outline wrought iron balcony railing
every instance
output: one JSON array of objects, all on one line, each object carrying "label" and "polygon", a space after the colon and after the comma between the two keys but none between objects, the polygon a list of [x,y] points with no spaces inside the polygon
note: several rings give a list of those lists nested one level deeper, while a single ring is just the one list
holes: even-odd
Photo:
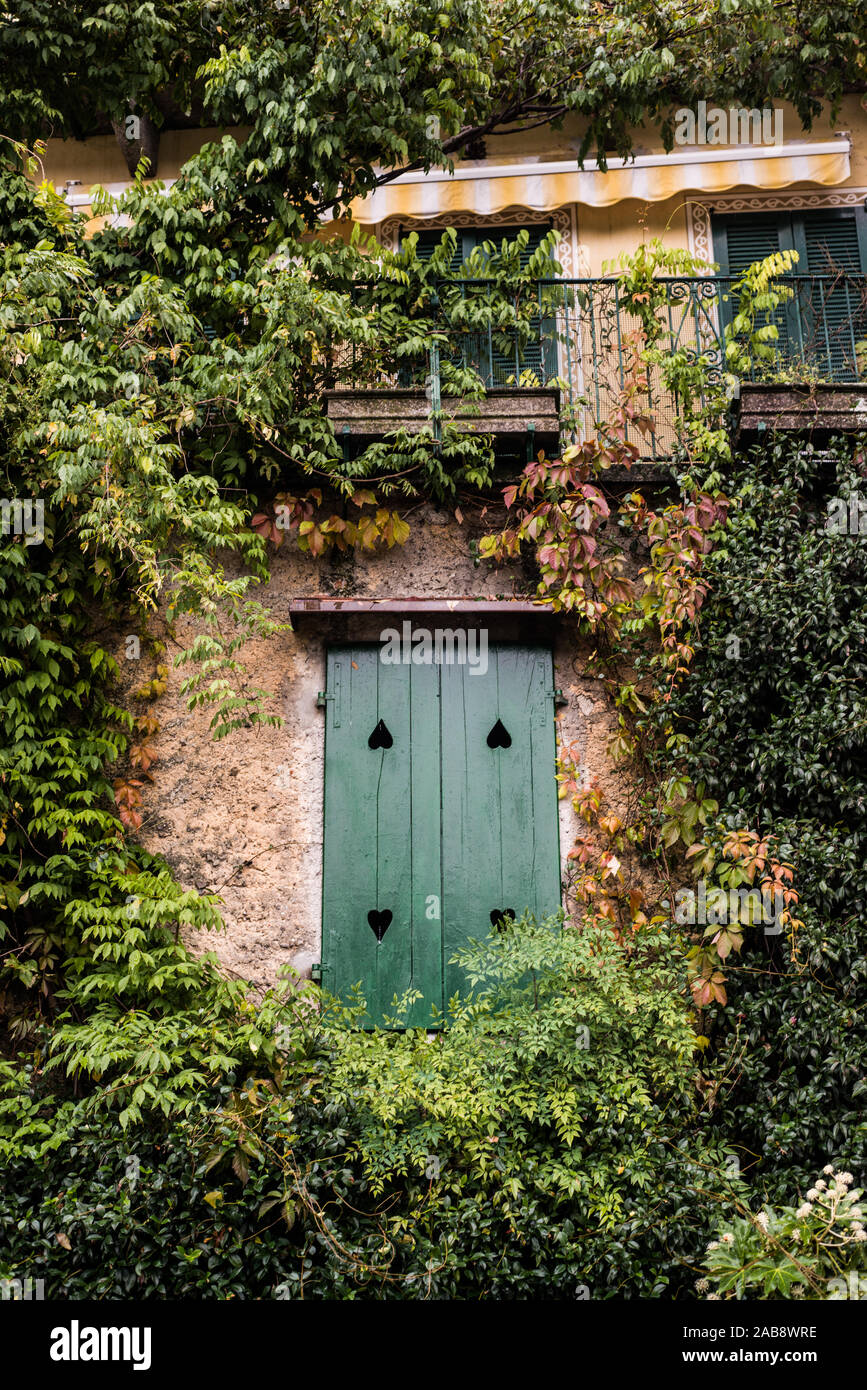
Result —
[{"label": "wrought iron balcony railing", "polygon": [[[642,379],[654,428],[651,436],[634,436],[643,457],[669,456],[682,403],[665,386],[660,369],[635,362],[640,323],[616,279],[539,280],[510,299],[493,281],[456,279],[441,285],[442,322],[432,351],[396,364],[393,372],[344,382],[355,390],[389,387],[426,388],[433,410],[448,412],[449,398],[466,392],[470,383],[498,392],[558,385],[565,428],[589,429],[613,413],[629,380]],[[867,383],[867,276],[842,272],[817,275],[784,275],[776,281],[793,292],[768,320],[759,315],[756,326],[773,321],[778,335],[768,343],[773,355],[752,371],[752,379],[781,382]],[[709,381],[720,380],[725,368],[725,329],[736,313],[735,276],[664,278],[665,304],[656,316],[662,331],[657,347],[705,359]]]}]

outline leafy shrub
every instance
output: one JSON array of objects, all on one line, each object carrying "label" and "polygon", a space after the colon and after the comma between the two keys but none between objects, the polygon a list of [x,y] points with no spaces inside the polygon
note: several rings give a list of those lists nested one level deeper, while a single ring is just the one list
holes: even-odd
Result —
[{"label": "leafy shrub", "polygon": [[[352,1009],[324,1021],[334,1051],[326,1086],[330,1098],[357,1111],[355,1148],[374,1193],[400,1197],[394,1226],[429,1271],[429,1288],[441,1297],[573,1296],[583,1284],[597,1297],[616,1292],[647,1296],[680,1288],[685,1276],[684,1262],[704,1223],[702,1191],[729,1192],[722,1150],[692,1139],[697,1109],[694,1036],[684,998],[684,964],[675,944],[653,931],[629,951],[605,924],[567,930],[554,920],[520,922],[461,954],[460,962],[475,989],[466,999],[452,1001],[447,1029],[438,1034],[351,1030]],[[416,1215],[407,1222],[406,1200]]]},{"label": "leafy shrub", "polygon": [[858,1000],[867,972],[863,919],[864,867],[867,843],[867,536],[836,533],[825,525],[829,499],[863,492],[864,445],[841,440],[825,453],[778,435],[769,445],[735,462],[729,488],[734,500],[726,538],[707,559],[713,586],[702,615],[702,648],[695,668],[664,716],[689,737],[688,775],[719,803],[722,825],[731,831],[748,824],[791,848],[803,925],[793,937],[753,932],[742,955],[728,959],[729,1005],[707,1015],[709,1082],[715,1093],[713,1124],[740,1152],[744,1171],[777,1204],[804,1184],[829,1155],[860,1169],[867,1158],[863,1117],[867,1039]]},{"label": "leafy shrub", "polygon": [[[566,930],[555,920],[519,923],[464,953],[474,992],[452,1002],[447,1031],[362,1031],[356,1025],[364,1006],[311,1008],[316,991],[269,998],[256,1018],[239,1015],[234,1040],[227,1010],[217,1030],[230,1067],[217,1082],[188,1090],[172,1076],[185,1062],[199,1076],[206,1036],[214,1037],[213,1014],[187,1015],[178,1053],[162,1058],[181,1111],[168,1117],[144,1094],[123,1134],[112,1095],[130,1065],[124,1040],[90,1096],[57,1105],[39,1076],[7,1067],[0,1125],[8,1175],[0,1210],[6,1275],[38,1277],[72,1297],[381,1297],[522,1298],[691,1294],[695,1253],[707,1237],[708,1199],[727,1203],[739,1188],[726,1176],[724,1147],[696,1139],[695,1039],[685,1001],[684,961],[674,944],[655,931],[628,951],[606,925]],[[94,1048],[98,1012],[78,1041]],[[271,1027],[269,1064],[251,1030],[264,1040]]]},{"label": "leafy shrub", "polygon": [[865,1267],[865,1233],[860,1189],[851,1189],[852,1175],[827,1164],[801,1205],[764,1209],[726,1223],[726,1227],[708,1246],[705,1264],[707,1274],[696,1285],[702,1293],[712,1284],[718,1292],[707,1294],[712,1298],[797,1298],[822,1299],[849,1294],[845,1274]]}]

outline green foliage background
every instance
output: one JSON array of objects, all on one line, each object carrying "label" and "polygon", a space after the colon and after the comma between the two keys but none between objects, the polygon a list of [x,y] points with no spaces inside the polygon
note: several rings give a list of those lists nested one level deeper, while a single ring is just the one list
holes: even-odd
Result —
[{"label": "green foliage background", "polygon": [[[677,718],[690,733],[689,774],[705,782],[728,824],[770,825],[794,850],[796,876],[806,907],[794,957],[788,935],[760,935],[744,960],[732,965],[729,1007],[714,1016],[712,1037],[721,1081],[714,1125],[742,1145],[744,1166],[756,1170],[774,1201],[783,1201],[831,1159],[857,1172],[864,1163],[865,1030],[864,1025],[865,939],[863,921],[867,824],[867,729],[865,703],[867,537],[826,530],[829,499],[864,495],[864,444],[840,440],[826,451],[781,438],[733,463],[730,487],[742,503],[733,513],[725,538],[709,557],[714,589],[702,622],[702,660],[676,702]],[[738,657],[731,657],[733,635],[739,639]]]}]

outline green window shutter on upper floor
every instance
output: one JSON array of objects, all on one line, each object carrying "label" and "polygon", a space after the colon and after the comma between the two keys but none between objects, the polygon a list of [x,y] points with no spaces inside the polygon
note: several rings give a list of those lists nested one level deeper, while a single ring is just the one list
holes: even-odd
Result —
[{"label": "green window shutter on upper floor", "polygon": [[[472,364],[490,387],[508,387],[522,384],[543,386],[552,377],[557,375],[557,349],[555,324],[553,318],[545,317],[538,321],[521,349],[510,334],[498,334],[496,338],[475,340],[468,356]],[[521,230],[527,230],[529,240],[520,253],[520,265],[525,269],[551,228],[551,224],[535,224],[524,227],[520,224],[508,226],[456,228],[457,244],[448,274],[458,278],[463,265],[474,250],[489,241],[498,246],[504,241],[513,242]],[[418,231],[417,256],[423,262],[428,262],[443,236],[443,230],[423,229]],[[401,230],[401,242],[415,228],[407,226]]]},{"label": "green window shutter on upper floor", "polygon": [[[721,275],[735,280],[751,265],[783,249],[794,249],[790,218],[772,214],[718,217],[713,218],[714,254],[719,266]],[[796,340],[796,327],[789,309],[781,307],[775,312],[773,321],[777,329],[777,350],[782,358],[788,357],[790,350],[790,340]],[[722,325],[730,323],[737,306],[732,297],[724,293],[721,305]]]},{"label": "green window shutter on upper floor", "polygon": [[[863,283],[850,277],[867,275],[867,215],[859,209],[800,210],[765,214],[735,214],[713,217],[714,253],[722,276],[737,278],[752,264],[779,250],[795,249],[799,256],[794,275],[831,277],[823,282],[797,282],[795,298],[776,312],[774,320],[778,330],[777,348],[782,360],[804,361],[832,378],[843,379],[856,375],[855,343],[867,333]],[[723,323],[730,323],[734,307],[730,298],[722,304]]]},{"label": "green window shutter on upper floor", "polygon": [[778,250],[792,249],[799,252],[796,274],[820,274],[832,272],[835,268],[857,273],[867,273],[867,217],[861,208],[755,214],[714,215],[713,220],[714,254],[723,276],[738,276],[751,264]]},{"label": "green window shutter on upper floor", "polygon": [[393,997],[413,988],[423,995],[407,1017],[408,1026],[430,1026],[433,1006],[440,1014],[463,981],[451,958],[469,939],[485,937],[501,914],[550,914],[560,907],[560,883],[551,654],[546,648],[504,645],[489,647],[486,671],[465,664],[384,664],[377,646],[360,645],[329,650],[326,728],[323,893],[323,985],[345,999],[360,981],[370,1023],[379,1025],[392,1010]]},{"label": "green window shutter on upper floor", "polygon": [[[803,317],[807,325],[807,349],[817,361],[830,363],[829,375],[840,380],[857,374],[856,344],[867,336],[867,311],[864,282],[850,278],[867,272],[867,217],[862,209],[844,211],[842,215],[815,213],[805,215],[801,248],[801,262],[808,274],[832,277],[811,289]],[[849,275],[838,275],[838,271],[847,271]]]},{"label": "green window shutter on upper floor", "polygon": [[[498,246],[504,241],[515,241],[520,230],[527,230],[529,239],[527,245],[520,254],[521,267],[525,268],[547,234],[551,229],[551,224],[531,225],[524,227],[519,223],[512,226],[456,228],[457,244],[451,267],[451,274],[459,274],[461,265],[467,260],[474,249],[488,240]],[[413,231],[417,231],[418,239],[416,255],[424,262],[428,261],[443,237],[443,229],[419,229],[408,225],[401,229],[401,243]]]},{"label": "green window shutter on upper floor", "polygon": [[[443,236],[443,230],[420,230],[418,234],[416,253],[419,260],[426,263],[430,260],[435,250],[439,245]],[[450,264],[449,273],[453,275],[458,275],[465,256],[463,252],[461,230],[457,228],[457,245]],[[403,228],[401,234],[401,243],[404,241],[413,228]]]},{"label": "green window shutter on upper floor", "polygon": [[[519,349],[517,341],[511,349],[499,341],[493,344],[490,356],[492,381],[495,386],[515,385],[522,383],[543,386],[550,377],[557,374],[557,358],[553,319],[545,318],[540,321],[538,331]],[[529,241],[520,254],[521,268],[526,267],[550,229],[550,225],[528,227]],[[479,239],[495,241],[499,245],[504,239],[515,240],[521,227],[514,226],[498,229]]]}]

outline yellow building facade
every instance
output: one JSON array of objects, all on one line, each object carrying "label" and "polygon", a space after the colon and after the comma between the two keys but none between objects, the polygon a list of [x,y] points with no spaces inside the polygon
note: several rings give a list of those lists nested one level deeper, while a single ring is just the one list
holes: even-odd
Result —
[{"label": "yellow building facade", "polygon": [[[353,218],[387,244],[395,244],[401,228],[436,229],[446,225],[488,227],[550,225],[559,232],[558,256],[567,277],[597,277],[605,265],[646,238],[661,237],[666,245],[687,248],[709,269],[714,259],[712,220],[715,216],[751,216],[796,210],[863,209],[867,191],[867,116],[858,98],[850,96],[833,122],[826,116],[805,133],[791,107],[777,111],[772,140],[746,144],[733,142],[732,135],[760,133],[755,122],[739,125],[733,111],[714,127],[714,108],[708,108],[707,130],[696,130],[698,139],[665,152],[656,130],[633,130],[633,159],[611,159],[605,172],[591,159],[579,170],[580,127],[574,120],[558,131],[544,128],[520,135],[488,137],[484,160],[458,161],[452,175],[436,170],[407,174],[352,205]],[[45,175],[75,208],[87,214],[94,184],[119,194],[130,185],[123,154],[112,135],[78,141],[49,141],[43,159]],[[166,130],[160,137],[159,178],[168,184],[204,142],[220,139],[224,131],[206,130]],[[243,129],[228,132],[243,141]]]}]

